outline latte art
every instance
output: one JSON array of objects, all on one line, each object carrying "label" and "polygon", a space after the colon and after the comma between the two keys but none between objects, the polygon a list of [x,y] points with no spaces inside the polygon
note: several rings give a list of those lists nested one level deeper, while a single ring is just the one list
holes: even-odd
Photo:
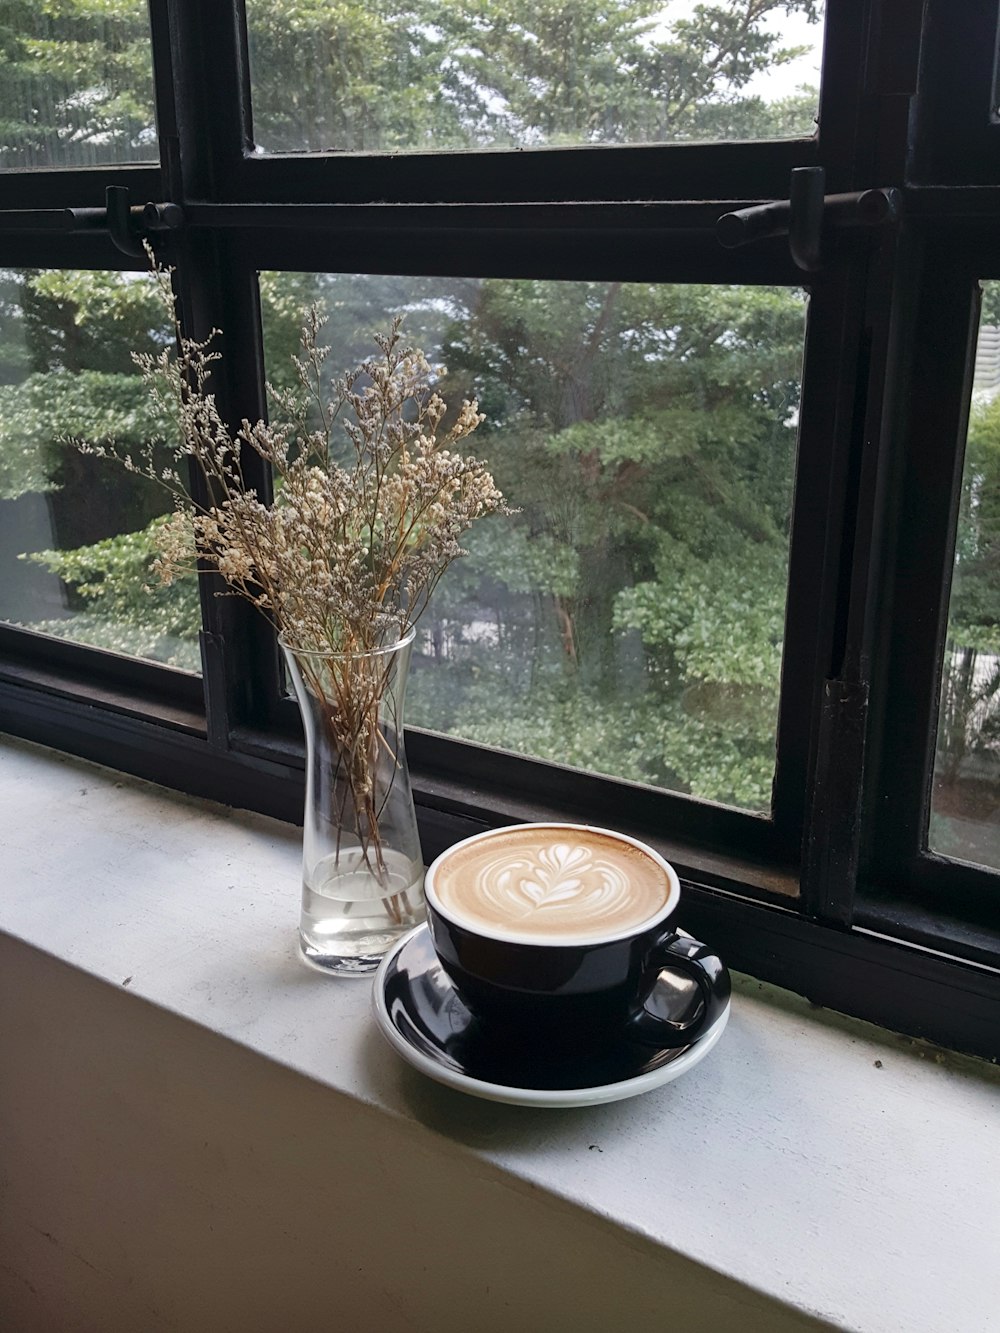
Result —
[{"label": "latte art", "polygon": [[628,901],[629,879],[622,869],[610,861],[595,857],[590,849],[565,843],[557,843],[527,855],[515,852],[499,857],[493,864],[480,868],[470,889],[502,914],[514,920],[522,920],[544,913],[571,916],[578,925],[598,923],[622,910]]},{"label": "latte art", "polygon": [[503,830],[460,846],[444,856],[435,867],[433,889],[444,910],[473,929],[485,927],[522,938],[551,942],[559,938],[612,935],[641,925],[666,907],[672,887],[667,873],[655,859],[635,844],[591,828],[550,828],[529,825]]}]

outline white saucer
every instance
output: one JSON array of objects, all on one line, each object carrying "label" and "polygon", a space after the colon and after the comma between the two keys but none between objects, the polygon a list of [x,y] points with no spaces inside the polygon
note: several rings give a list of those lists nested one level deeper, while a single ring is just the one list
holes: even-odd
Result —
[{"label": "white saucer", "polygon": [[377,1024],[389,1043],[406,1062],[437,1082],[481,1099],[515,1105],[560,1108],[595,1105],[628,1098],[664,1085],[700,1063],[718,1043],[729,1019],[729,1003],[714,1024],[691,1044],[677,1048],[656,1048],[626,1038],[598,1057],[581,1056],[553,1061],[543,1052],[497,1051],[495,1043],[485,1038],[437,960],[426,924],[422,924],[398,941],[385,956],[374,978],[373,1007]]}]

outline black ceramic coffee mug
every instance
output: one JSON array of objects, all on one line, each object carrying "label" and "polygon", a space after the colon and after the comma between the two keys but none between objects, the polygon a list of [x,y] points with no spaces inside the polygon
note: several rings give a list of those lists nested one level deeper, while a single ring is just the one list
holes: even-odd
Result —
[{"label": "black ceramic coffee mug", "polygon": [[727,1007],[730,979],[720,959],[702,944],[679,932],[674,924],[681,887],[673,867],[644,843],[613,831],[582,825],[545,823],[513,826],[476,835],[448,849],[429,866],[425,882],[429,926],[438,958],[466,1005],[487,1029],[522,1040],[535,1038],[573,1043],[612,1031],[665,1048],[688,1045],[713,1024]]}]

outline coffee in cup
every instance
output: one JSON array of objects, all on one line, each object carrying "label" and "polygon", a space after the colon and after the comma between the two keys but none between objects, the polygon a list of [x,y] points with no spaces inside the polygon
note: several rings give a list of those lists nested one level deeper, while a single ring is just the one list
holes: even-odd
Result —
[{"label": "coffee in cup", "polygon": [[583,825],[542,823],[510,826],[475,835],[448,849],[431,864],[425,881],[429,926],[438,958],[462,998],[483,1025],[498,1033],[516,1033],[520,1039],[579,1040],[584,1032],[627,1031],[630,1036],[662,1046],[688,1045],[720,1016],[729,998],[729,979],[722,962],[703,945],[677,932],[673,922],[681,894],[675,869],[655,851],[638,840],[610,830]]},{"label": "coffee in cup", "polygon": [[441,909],[457,922],[479,931],[496,932],[531,943],[575,943],[639,929],[662,914],[675,888],[667,865],[630,841],[599,829],[580,826],[559,830],[549,825],[528,825],[498,830],[455,846],[436,863],[434,885]]}]

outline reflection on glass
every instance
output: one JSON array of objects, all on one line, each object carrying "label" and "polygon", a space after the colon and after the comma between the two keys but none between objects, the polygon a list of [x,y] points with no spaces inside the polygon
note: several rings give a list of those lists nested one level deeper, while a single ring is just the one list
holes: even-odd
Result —
[{"label": "reflection on glass", "polygon": [[158,155],[153,108],[151,43],[146,0],[12,0],[0,6],[0,168],[60,168],[157,160]]},{"label": "reflection on glass", "polygon": [[151,576],[154,528],[170,510],[170,498],[152,482],[131,475],[114,462],[80,454],[66,439],[85,440],[96,446],[113,442],[135,454],[149,440],[166,444],[175,437],[171,423],[160,418],[130,359],[131,351],[157,351],[172,335],[150,280],[127,273],[0,270],[0,619],[44,633],[197,671],[199,604],[193,577],[164,590]]},{"label": "reflection on glass", "polygon": [[812,134],[817,113],[823,0],[720,0],[708,6],[691,0],[500,0],[450,0],[432,5],[353,0],[334,5],[318,0],[246,0],[255,136],[258,147],[267,152],[421,150],[766,138]]},{"label": "reflection on glass", "polygon": [[277,385],[289,375],[301,311],[315,301],[326,313],[331,369],[348,369],[373,351],[371,334],[405,311],[404,335],[439,367],[441,394],[450,405],[475,396],[487,420],[468,441],[475,455],[486,458],[518,516],[484,520],[465,539],[470,553],[447,572],[419,626],[406,715],[412,724],[525,754],[762,811],[770,806],[787,569],[788,537],[805,302],[800,290],[577,282],[424,279],[271,273],[261,277],[268,374]]},{"label": "reflection on glass", "polygon": [[983,302],[964,466],[946,649],[943,666],[929,836],[929,847],[945,855],[1000,869],[1000,282],[983,283]]}]

